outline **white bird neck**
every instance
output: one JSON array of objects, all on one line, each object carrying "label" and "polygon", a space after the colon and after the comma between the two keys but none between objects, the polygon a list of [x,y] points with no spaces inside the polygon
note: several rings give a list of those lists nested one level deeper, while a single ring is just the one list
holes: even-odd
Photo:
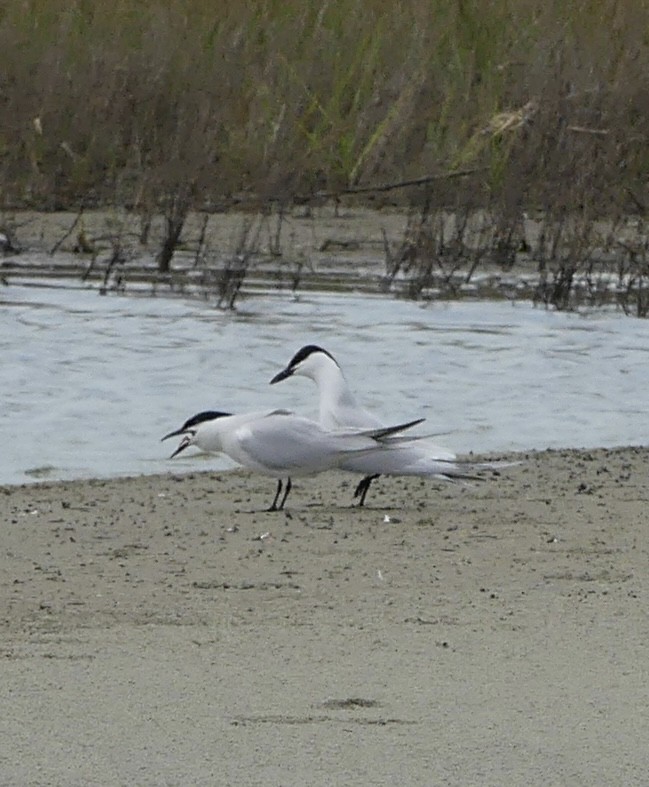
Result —
[{"label": "white bird neck", "polygon": [[359,408],[341,369],[332,361],[331,363],[323,364],[314,370],[313,377],[319,392],[319,415],[320,423],[327,428],[334,428],[350,425],[345,415],[347,410]]}]

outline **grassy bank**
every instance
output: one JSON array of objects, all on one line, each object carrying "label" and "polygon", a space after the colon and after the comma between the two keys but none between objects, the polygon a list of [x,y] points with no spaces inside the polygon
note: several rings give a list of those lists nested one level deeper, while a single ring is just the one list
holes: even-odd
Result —
[{"label": "grassy bank", "polygon": [[610,209],[644,201],[647,142],[648,3],[588,0],[568,4],[535,0],[445,0],[402,3],[360,0],[318,3],[268,0],[249,3],[116,0],[109,4],[77,0],[6,0],[0,11],[0,177],[3,204],[29,203],[33,207],[69,207],[82,201],[139,205],[179,191],[191,202],[221,205],[237,197],[287,200],[296,196],[467,169],[473,174],[434,184],[435,201],[447,204],[458,196],[483,203],[497,196],[510,204],[582,206]]},{"label": "grassy bank", "polygon": [[[144,242],[153,217],[162,214],[166,226],[157,256],[161,271],[168,270],[189,210],[241,209],[261,212],[330,199],[410,206],[413,212],[401,246],[386,249],[386,275],[413,275],[413,295],[429,286],[437,268],[479,264],[486,254],[496,264],[509,265],[520,251],[530,251],[548,285],[539,297],[561,307],[573,278],[596,255],[619,267],[644,289],[649,268],[644,216],[647,207],[649,28],[648,0],[545,0],[418,0],[396,4],[382,0],[211,2],[204,0],[116,0],[109,4],[80,0],[5,0],[0,9],[0,211],[23,207],[49,210],[104,206],[132,209],[141,216]],[[526,212],[542,215],[544,224],[532,249],[522,228]],[[631,213],[639,219],[629,235],[627,218]],[[599,229],[603,216],[612,229],[603,236]],[[488,217],[484,226],[475,227],[475,215]],[[451,228],[441,209],[457,217]]]}]

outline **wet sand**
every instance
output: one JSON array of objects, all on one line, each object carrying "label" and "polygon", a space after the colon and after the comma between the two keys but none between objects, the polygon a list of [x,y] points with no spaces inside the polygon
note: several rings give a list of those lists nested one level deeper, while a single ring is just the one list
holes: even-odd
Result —
[{"label": "wet sand", "polygon": [[356,477],[336,473],[296,481],[287,512],[263,513],[274,492],[274,480],[239,472],[0,487],[2,636],[0,785],[405,785],[642,784],[649,770],[649,653],[647,505],[646,474],[649,449],[615,450],[542,452],[480,485],[461,487],[408,479],[382,479],[372,487],[365,510],[348,507]]}]

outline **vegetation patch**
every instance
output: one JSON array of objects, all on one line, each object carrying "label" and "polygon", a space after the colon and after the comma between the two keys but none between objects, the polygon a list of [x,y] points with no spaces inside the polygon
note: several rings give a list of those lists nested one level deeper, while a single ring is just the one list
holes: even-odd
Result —
[{"label": "vegetation patch", "polygon": [[[407,293],[417,298],[467,282],[489,262],[506,268],[528,255],[541,278],[534,297],[556,308],[572,308],[584,293],[595,299],[613,291],[628,312],[643,316],[648,312],[646,247],[648,74],[647,1],[583,0],[571,3],[514,0],[389,3],[384,0],[341,0],[335,3],[259,0],[247,4],[198,0],[117,0],[109,5],[79,0],[5,0],[0,11],[0,243],[6,255],[20,250],[16,210],[85,210],[101,207],[134,214],[141,248],[150,248],[150,226],[161,220],[164,229],[154,242],[159,273],[171,274],[176,253],[187,241],[187,218],[191,212],[209,216],[237,209],[253,216],[213,281],[222,306],[232,306],[255,258],[255,228],[297,209],[308,212],[323,204],[406,209],[411,217],[399,247],[386,244],[385,284],[408,278]],[[112,235],[112,271],[123,265],[127,250]],[[73,234],[81,253],[91,254],[97,239]],[[193,240],[205,261],[210,253],[199,237]],[[534,239],[528,237],[529,221],[542,225]]]}]

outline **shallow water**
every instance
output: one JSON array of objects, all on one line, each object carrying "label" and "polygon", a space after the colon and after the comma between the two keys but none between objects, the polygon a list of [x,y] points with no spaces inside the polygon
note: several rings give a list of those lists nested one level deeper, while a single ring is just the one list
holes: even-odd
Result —
[{"label": "shallow water", "polygon": [[367,296],[316,294],[262,296],[242,302],[237,314],[222,313],[202,301],[97,294],[96,290],[17,285],[0,289],[0,389],[2,393],[0,483],[230,467],[227,461],[216,457],[167,459],[174,446],[158,439],[202,408],[241,411],[285,406],[316,416],[316,391],[311,381],[299,377],[271,387],[266,383],[304,343],[320,343],[337,357],[361,402],[391,422],[426,416],[425,432],[447,432],[435,441],[461,453],[570,447],[608,446],[647,443],[649,371],[645,321],[602,312],[589,316],[549,312],[524,303],[487,302],[416,303]]}]

